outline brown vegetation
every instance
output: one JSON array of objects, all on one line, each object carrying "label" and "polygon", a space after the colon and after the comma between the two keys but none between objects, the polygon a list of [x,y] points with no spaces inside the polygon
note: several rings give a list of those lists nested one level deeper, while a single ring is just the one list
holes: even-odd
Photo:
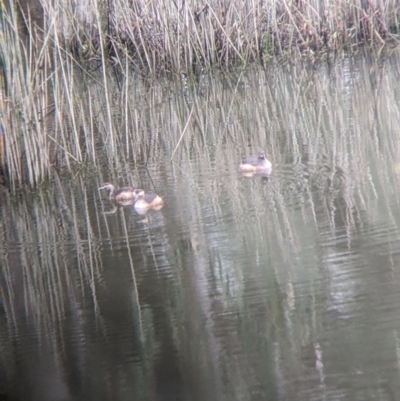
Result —
[{"label": "brown vegetation", "polygon": [[75,58],[102,62],[105,56],[123,68],[126,59],[137,68],[149,71],[154,74],[182,70],[189,71],[204,67],[226,67],[234,64],[260,60],[277,55],[305,54],[312,58],[319,57],[325,52],[363,44],[382,45],[390,40],[396,40],[394,35],[399,32],[400,4],[395,0],[330,1],[326,0],[253,0],[249,1],[235,0],[222,0],[215,2],[204,0],[173,1],[159,0],[150,2],[142,1],[114,0],[106,4],[97,0],[87,1],[90,6],[86,8],[69,0],[44,9],[48,28],[52,24],[64,48],[73,49]]}]

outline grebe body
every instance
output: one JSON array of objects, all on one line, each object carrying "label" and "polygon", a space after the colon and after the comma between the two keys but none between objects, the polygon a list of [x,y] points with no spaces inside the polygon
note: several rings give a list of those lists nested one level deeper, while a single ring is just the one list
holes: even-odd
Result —
[{"label": "grebe body", "polygon": [[239,166],[239,171],[242,173],[262,173],[266,174],[270,173],[272,169],[272,165],[270,161],[265,157],[265,153],[262,151],[260,151],[257,157],[250,157],[243,159],[241,164]]},{"label": "grebe body", "polygon": [[105,190],[109,193],[109,199],[112,201],[121,202],[134,201],[134,195],[135,189],[132,187],[123,187],[116,189],[115,186],[110,183],[103,183],[99,189],[100,190],[104,189]]},{"label": "grebe body", "polygon": [[136,210],[152,209],[159,210],[163,205],[163,200],[161,197],[154,193],[150,192],[145,193],[144,190],[140,189],[136,189],[134,192],[133,197],[135,204],[134,206]]}]

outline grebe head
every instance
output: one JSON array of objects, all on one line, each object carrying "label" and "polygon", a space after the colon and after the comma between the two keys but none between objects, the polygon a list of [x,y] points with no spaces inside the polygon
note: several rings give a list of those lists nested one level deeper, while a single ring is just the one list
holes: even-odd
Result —
[{"label": "grebe head", "polygon": [[135,201],[139,199],[144,197],[145,193],[143,189],[135,189],[133,192],[133,198]]},{"label": "grebe head", "polygon": [[263,160],[265,160],[265,152],[261,150],[258,152],[258,159]]},{"label": "grebe head", "polygon": [[111,183],[106,182],[106,183],[101,184],[101,186],[97,189],[100,190],[104,189],[109,192],[113,192],[115,188]]}]

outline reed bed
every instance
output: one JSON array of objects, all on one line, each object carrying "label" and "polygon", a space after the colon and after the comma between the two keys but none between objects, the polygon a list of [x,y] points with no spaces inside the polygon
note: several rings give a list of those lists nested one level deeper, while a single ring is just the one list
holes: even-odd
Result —
[{"label": "reed bed", "polygon": [[101,64],[107,59],[124,68],[127,59],[132,66],[155,75],[180,71],[198,71],[204,67],[229,67],[278,55],[290,56],[304,54],[308,57],[320,59],[323,53],[348,47],[367,45],[383,45],[389,41],[397,41],[396,36],[399,32],[400,6],[396,0],[334,1],[315,0],[311,1],[252,0],[244,2],[239,0],[210,2],[206,0],[172,1],[158,0],[150,2],[140,1],[117,0],[106,3],[97,0],[79,1],[69,0],[43,4],[45,20],[53,24],[58,44],[69,51],[79,60],[97,61]]},{"label": "reed bed", "polygon": [[[54,169],[74,171],[78,169],[94,167],[104,162],[112,164],[149,156],[149,148],[144,154],[141,145],[150,135],[152,146],[159,147],[160,126],[154,131],[148,131],[142,112],[149,113],[147,97],[154,84],[143,76],[164,76],[179,72],[193,78],[206,68],[220,67],[224,68],[246,64],[252,61],[264,62],[272,56],[288,56],[292,59],[305,54],[311,62],[337,49],[359,49],[360,45],[382,45],[389,42],[397,43],[400,6],[393,0],[348,2],[302,1],[223,1],[211,3],[204,1],[173,2],[160,0],[153,2],[130,2],[123,0],[106,3],[93,0],[79,2],[69,1],[43,2],[41,13],[17,9],[13,1],[2,10],[3,30],[0,43],[5,79],[3,118],[4,131],[0,134],[0,167],[13,191],[22,185],[36,187],[52,176]],[[133,93],[142,98],[144,105],[132,100]],[[179,121],[180,129],[184,129],[186,121]]]}]

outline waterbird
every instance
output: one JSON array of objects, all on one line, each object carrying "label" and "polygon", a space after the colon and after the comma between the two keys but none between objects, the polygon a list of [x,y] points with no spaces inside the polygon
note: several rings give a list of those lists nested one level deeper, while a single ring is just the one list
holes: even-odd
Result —
[{"label": "waterbird", "polygon": [[133,198],[135,203],[133,207],[137,210],[153,209],[158,210],[163,206],[163,199],[155,193],[149,192],[146,193],[143,189],[135,189],[134,191]]},{"label": "waterbird", "polygon": [[255,174],[260,173],[269,174],[272,169],[272,163],[267,159],[266,159],[264,151],[259,151],[257,157],[251,156],[246,158],[242,160],[241,164],[239,166],[239,171],[242,173],[250,173]]},{"label": "waterbird", "polygon": [[100,184],[102,185],[97,189],[102,190],[106,190],[109,194],[109,198],[111,201],[122,202],[130,201],[133,202],[134,200],[134,196],[135,188],[131,187],[123,187],[116,189],[114,185],[110,183],[107,182],[107,183]]}]

